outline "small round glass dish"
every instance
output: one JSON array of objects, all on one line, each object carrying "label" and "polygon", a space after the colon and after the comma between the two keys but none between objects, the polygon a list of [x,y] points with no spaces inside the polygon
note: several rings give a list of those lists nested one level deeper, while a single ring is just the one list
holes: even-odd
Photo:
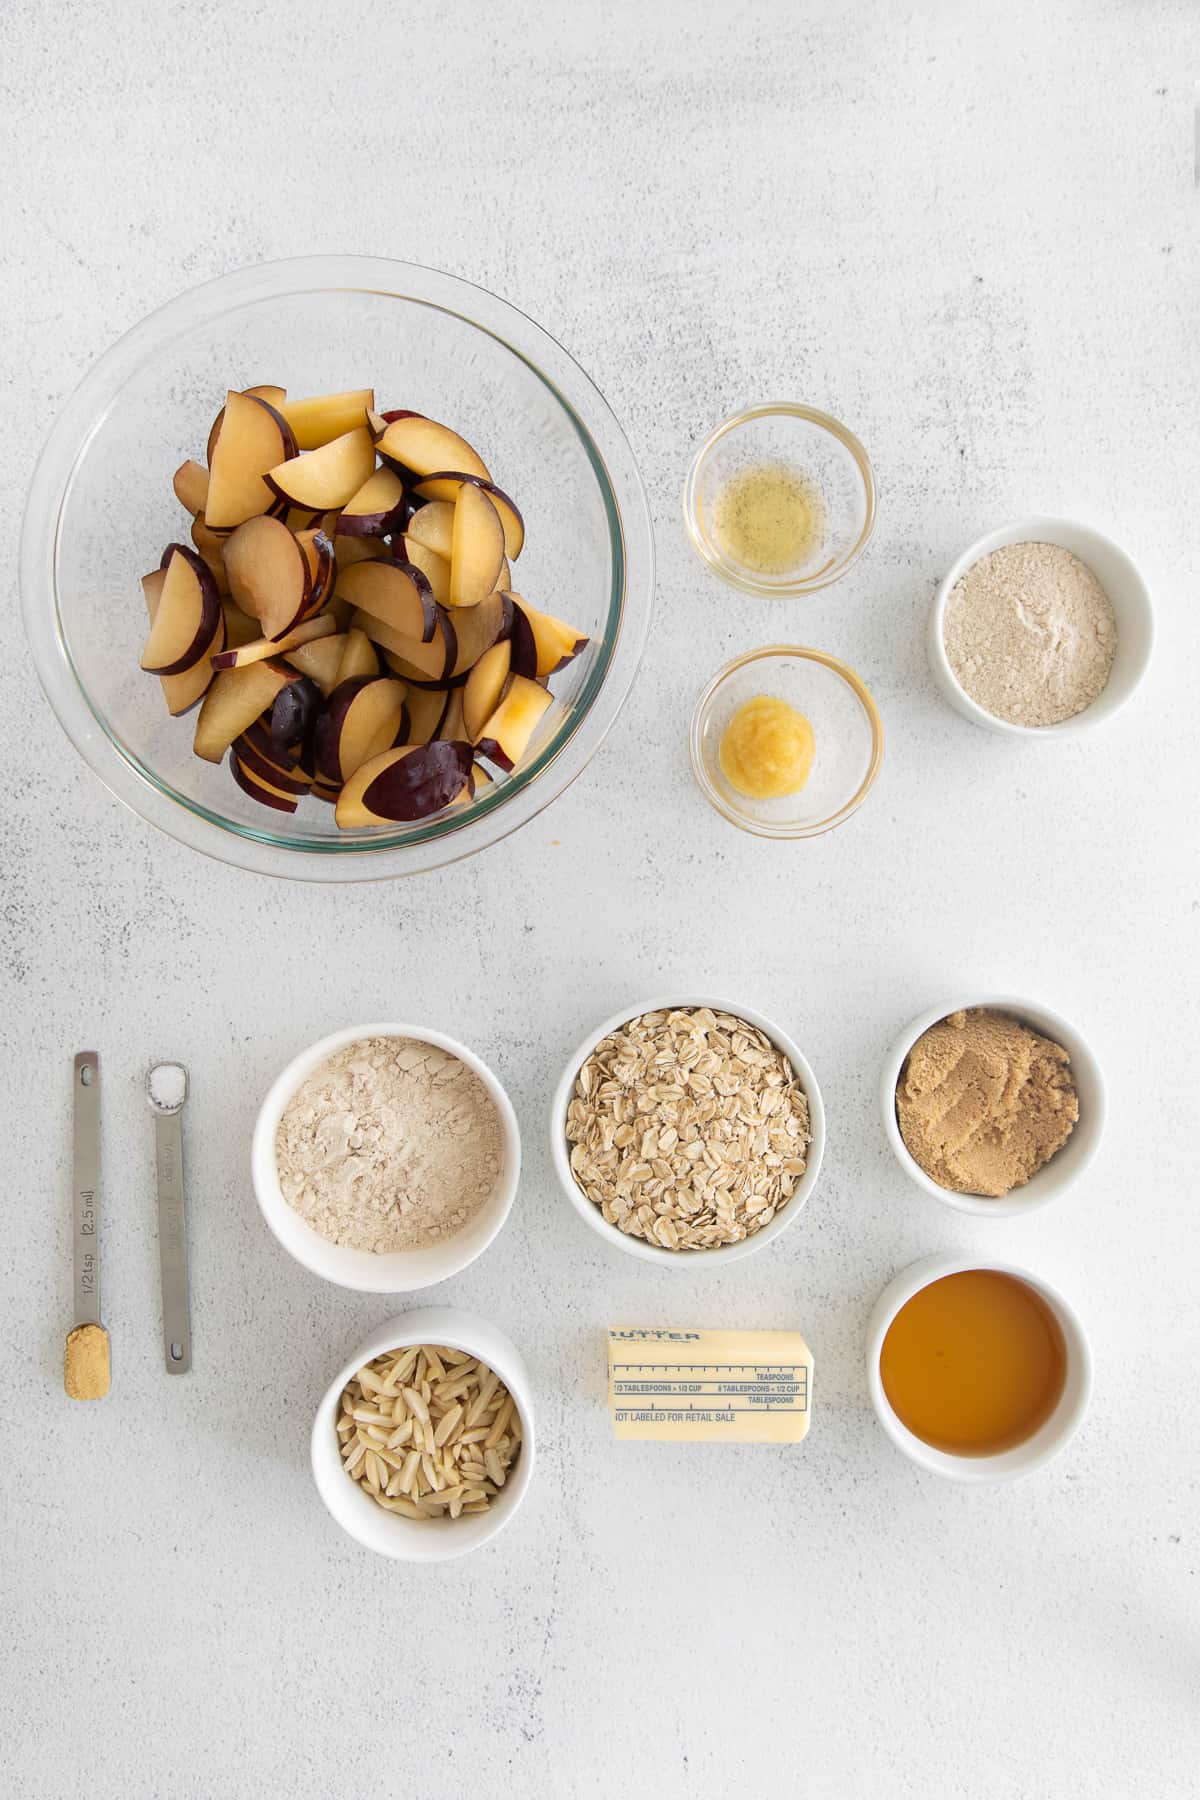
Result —
[{"label": "small round glass dish", "polygon": [[[721,578],[749,594],[785,598],[814,592],[838,580],[855,563],[872,534],[876,513],[876,490],[871,464],[862,443],[846,426],[822,411],[796,403],[772,402],[743,410],[720,423],[698,450],[688,473],[683,496],[684,520],[691,541],[701,560]],[[793,554],[782,567],[754,565],[735,541],[723,519],[723,495],[728,503],[731,483],[743,484],[758,471],[793,486],[793,504],[811,501],[810,530],[799,529]],[[770,504],[760,491],[758,506]]]},{"label": "small round glass dish", "polygon": [[[244,269],[183,294],[134,327],[100,358],[62,409],[37,464],[24,517],[20,570],[26,633],[40,682],[69,738],[110,791],[144,818],[189,846],[244,869],[316,881],[358,881],[431,869],[482,849],[532,818],[580,773],[611,727],[631,686],[648,630],[653,588],[653,548],[648,510],[633,453],[603,397],[567,352],[526,316],[481,288],[436,271],[378,257],[311,256]],[[193,755],[193,719],[168,717],[158,682],[138,668],[146,620],[138,578],[186,528],[171,473],[184,458],[202,456],[209,424],[226,389],[264,381],[301,396],[372,385],[383,405],[410,407],[460,427],[482,445],[525,516],[529,541],[513,574],[524,594],[589,635],[587,648],[553,678],[554,703],[519,768],[460,805],[413,823],[338,830],[330,807],[307,797],[293,816],[264,808],[235,785],[230,772]]]},{"label": "small round glass dish", "polygon": [[[719,813],[743,830],[764,837],[784,839],[815,837],[836,828],[860,807],[876,779],[883,757],[883,727],[874,699],[856,672],[836,658],[813,648],[771,644],[742,655],[721,669],[700,695],[691,719],[689,746],[692,769],[702,793]],[[797,794],[759,801],[735,790],[721,768],[719,754],[722,736],[739,707],[762,695],[783,700],[809,719],[815,737],[815,754],[809,779]]]}]

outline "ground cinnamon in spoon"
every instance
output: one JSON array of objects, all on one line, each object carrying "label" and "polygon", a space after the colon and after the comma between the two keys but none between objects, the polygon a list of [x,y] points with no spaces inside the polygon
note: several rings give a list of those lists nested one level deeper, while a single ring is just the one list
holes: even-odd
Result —
[{"label": "ground cinnamon in spoon", "polygon": [[1066,1050],[1007,1015],[975,1008],[954,1013],[929,1028],[914,1044],[903,1067],[896,1094],[897,1119],[904,1142],[916,1162],[939,1185],[955,1192],[998,1198],[1023,1185],[1067,1142],[1080,1113]]},{"label": "ground cinnamon in spoon", "polygon": [[91,1400],[106,1397],[110,1387],[110,1345],[107,1331],[100,1324],[88,1323],[74,1328],[67,1337],[64,1364],[64,1386],[68,1397],[77,1400]]}]

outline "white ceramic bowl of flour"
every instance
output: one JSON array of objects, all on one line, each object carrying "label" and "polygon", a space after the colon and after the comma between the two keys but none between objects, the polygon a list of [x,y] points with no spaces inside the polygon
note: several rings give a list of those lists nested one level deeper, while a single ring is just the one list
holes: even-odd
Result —
[{"label": "white ceramic bowl of flour", "polygon": [[[927,649],[932,674],[945,698],[964,718],[993,732],[1026,739],[1059,739],[1080,734],[1115,714],[1133,694],[1148,666],[1154,639],[1153,609],[1147,585],[1130,556],[1111,540],[1088,526],[1062,519],[1036,516],[1018,519],[993,530],[968,547],[950,568],[937,589],[928,622]],[[1116,622],[1117,645],[1108,681],[1096,698],[1075,716],[1053,725],[1031,726],[1014,723],[993,714],[966,693],[950,664],[945,645],[945,617],[950,594],[972,566],[996,550],[1016,543],[1050,543],[1070,551],[1091,569],[1108,596]]]},{"label": "white ceramic bowl of flour", "polygon": [[[265,1221],[283,1248],[310,1271],[348,1289],[389,1294],[415,1292],[458,1274],[486,1250],[506,1221],[515,1196],[520,1174],[520,1137],[514,1109],[497,1076],[477,1055],[456,1040],[428,1028],[396,1023],[376,1023],[348,1028],[328,1036],[297,1056],[274,1082],[263,1103],[253,1134],[251,1161],[253,1185]],[[337,1244],[317,1231],[285,1199],[280,1184],[276,1145],[280,1122],[297,1089],[324,1063],[348,1045],[377,1038],[405,1039],[428,1045],[458,1059],[479,1080],[494,1107],[501,1138],[500,1166],[488,1197],[461,1229],[424,1247],[380,1252]]]}]

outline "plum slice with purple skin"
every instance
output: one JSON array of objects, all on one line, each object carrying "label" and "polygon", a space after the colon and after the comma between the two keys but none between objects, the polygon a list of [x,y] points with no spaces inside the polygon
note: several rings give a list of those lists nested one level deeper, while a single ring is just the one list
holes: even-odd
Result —
[{"label": "plum slice with purple skin", "polygon": [[229,391],[213,440],[205,507],[206,524],[214,531],[231,530],[253,517],[267,513],[276,498],[264,479],[269,469],[296,456],[296,443],[290,429],[270,403],[252,394]]},{"label": "plum slice with purple skin", "polygon": [[[420,479],[414,488],[414,497],[418,503],[449,503],[453,508],[464,484],[483,488],[499,515],[504,532],[506,556],[514,561],[519,557],[524,544],[525,530],[523,516],[515,503],[505,492],[490,481],[468,473],[443,469]],[[444,531],[444,521],[437,516],[427,524],[431,533]],[[434,543],[429,547],[437,549],[439,544]]]},{"label": "plum slice with purple skin", "polygon": [[393,559],[393,552],[388,542],[382,538],[345,536],[339,532],[333,540],[339,569],[348,569],[361,561],[386,560]]},{"label": "plum slice with purple skin", "polygon": [[428,578],[413,565],[402,562],[373,560],[357,563],[342,572],[338,585],[338,597],[407,638],[414,638],[425,644],[433,643],[437,627],[437,607]]},{"label": "plum slice with purple skin", "polygon": [[341,658],[337,670],[336,685],[355,677],[364,676],[376,676],[380,673],[378,655],[373,644],[362,629],[353,626],[346,634]]},{"label": "plum slice with purple skin", "polygon": [[524,754],[545,712],[552,703],[552,695],[537,683],[514,675],[495,711],[486,723],[476,745],[477,753],[507,773],[513,770]]},{"label": "plum slice with purple skin", "polygon": [[[410,667],[412,676],[443,685],[454,671],[458,645],[457,634],[446,609],[435,607],[435,631],[432,641],[426,642],[397,630],[394,626],[362,610],[356,611],[351,617],[350,628],[360,628],[379,648],[403,660]],[[396,670],[407,678],[408,671]]]},{"label": "plum slice with purple skin", "polygon": [[403,679],[411,690],[443,692],[465,684],[468,677],[464,675],[454,676],[446,675],[433,679],[421,668],[407,660],[403,655],[384,648],[384,659],[391,671]]},{"label": "plum slice with purple skin", "polygon": [[283,460],[263,474],[268,487],[291,506],[304,507],[320,512],[339,511],[361,488],[375,470],[375,451],[368,428],[363,424],[331,440],[317,449]]},{"label": "plum slice with purple skin", "polygon": [[439,739],[454,742],[462,742],[467,740],[464,706],[465,687],[451,690],[447,709],[437,734]]},{"label": "plum slice with purple skin", "polygon": [[248,769],[235,754],[231,756],[230,767],[234,780],[243,791],[258,802],[275,810],[294,815],[297,809],[298,801],[296,796],[283,791]]},{"label": "plum slice with purple skin", "polygon": [[243,393],[261,399],[277,410],[283,407],[287,400],[287,389],[275,384],[259,384],[248,387]]},{"label": "plum slice with purple skin", "polygon": [[437,470],[453,469],[490,482],[489,473],[482,460],[466,440],[447,426],[415,412],[397,412],[390,415],[375,415],[369,421],[375,440],[375,448],[382,460],[400,471],[423,477]]},{"label": "plum slice with purple skin", "polygon": [[495,591],[505,560],[505,537],[499,514],[483,487],[465,483],[460,490],[455,507],[453,524],[449,604],[456,608],[472,609]]},{"label": "plum slice with purple skin", "polygon": [[337,523],[337,533],[351,537],[370,537],[386,535],[395,528],[405,491],[403,481],[393,469],[385,466],[376,470],[341,510]]},{"label": "plum slice with purple skin", "polygon": [[285,760],[300,760],[311,747],[323,704],[322,692],[310,678],[303,677],[281,688],[272,705],[267,729],[271,753]]},{"label": "plum slice with purple skin", "polygon": [[[246,397],[255,398],[263,401],[276,412],[286,400],[286,389],[272,384],[263,384],[249,387],[241,392]],[[212,422],[206,443],[206,462],[211,470],[215,446],[225,415],[225,409],[223,405]]]},{"label": "plum slice with purple skin", "polygon": [[184,673],[202,658],[218,635],[222,617],[217,584],[207,564],[195,551],[177,543],[168,546],[161,565],[164,576],[141,661],[141,668],[165,677]]},{"label": "plum slice with purple skin", "polygon": [[479,738],[500,702],[511,672],[514,639],[501,639],[485,652],[472,668],[463,690],[463,709],[464,735],[473,743]]},{"label": "plum slice with purple skin", "polygon": [[388,750],[361,766],[343,788],[337,804],[336,822],[344,829],[393,822],[412,822],[427,818],[451,804],[471,782],[473,755],[470,744],[439,739],[425,744]]},{"label": "plum slice with purple skin", "polygon": [[409,684],[406,703],[406,741],[410,746],[425,743],[437,737],[448,710],[451,694],[449,688]]},{"label": "plum slice with purple skin", "polygon": [[277,403],[280,411],[290,428],[301,451],[313,451],[363,424],[367,414],[374,407],[374,391],[367,389],[286,400]]},{"label": "plum slice with purple skin", "polygon": [[253,752],[255,757],[277,771],[281,775],[289,775],[311,782],[312,770],[306,765],[302,766],[298,752],[279,754],[272,748],[269,731],[270,715],[269,710],[255,721],[234,741],[233,748],[236,754],[246,759],[246,753]]},{"label": "plum slice with purple skin", "polygon": [[346,782],[360,766],[392,747],[405,733],[405,690],[403,682],[390,677],[361,676],[340,683],[328,697],[317,723],[314,742],[317,771],[327,783]]},{"label": "plum slice with purple skin", "polygon": [[523,603],[510,593],[507,597],[511,604],[512,611],[511,644],[511,667],[513,674],[522,676],[529,680],[536,680],[539,672],[538,663],[538,649],[532,625]]},{"label": "plum slice with purple skin", "polygon": [[479,606],[452,615],[447,609],[435,606],[436,635],[430,643],[396,630],[393,626],[363,611],[356,613],[351,625],[363,630],[384,652],[390,667],[408,681],[422,681],[438,686],[462,684],[477,658],[495,641],[507,634],[511,626],[510,608],[503,596],[494,593]]},{"label": "plum slice with purple skin", "polygon": [[221,601],[225,622],[225,641],[227,646],[236,647],[253,642],[261,636],[261,628],[258,621],[243,612],[231,598],[226,598]]},{"label": "plum slice with purple skin", "polygon": [[512,632],[512,607],[499,592],[493,592],[477,605],[456,610],[452,615],[457,644],[457,655],[451,671],[451,675],[460,675],[468,672],[489,647]]},{"label": "plum slice with purple skin", "polygon": [[285,661],[307,678],[311,679],[323,695],[328,695],[337,684],[338,672],[346,641],[344,634],[337,634],[307,643],[285,654]]},{"label": "plum slice with purple skin", "polygon": [[395,540],[395,554],[424,575],[430,587],[435,603],[444,607],[451,605],[451,566],[447,560],[410,535],[404,533]]},{"label": "plum slice with purple skin", "polygon": [[183,506],[195,518],[203,514],[209,486],[209,470],[190,459],[179,466],[173,478],[173,490]]},{"label": "plum slice with purple skin", "polygon": [[229,596],[229,586],[224,564],[224,551],[225,535],[217,534],[210,530],[202,516],[198,516],[192,520],[190,532],[195,548],[209,567],[222,597]]},{"label": "plum slice with purple skin", "polygon": [[562,621],[540,611],[519,595],[508,594],[515,610],[520,611],[532,635],[537,666],[532,670],[518,670],[540,680],[558,672],[585,649],[590,641],[587,635]]},{"label": "plum slice with purple skin", "polygon": [[279,638],[259,638],[213,655],[211,659],[213,667],[219,671],[247,666],[255,662],[298,649],[307,644],[336,634],[336,622],[330,615],[324,614],[318,617],[307,619]]},{"label": "plum slice with purple skin", "polygon": [[333,539],[323,527],[300,530],[295,535],[305,560],[309,581],[309,596],[304,606],[303,617],[311,617],[325,605],[333,592],[337,580],[338,564]]},{"label": "plum slice with purple skin", "polygon": [[[170,715],[181,716],[200,700],[210,684],[213,675],[210,654],[223,648],[226,639],[227,621],[222,607],[216,635],[205,653],[193,666],[179,674],[159,677],[161,686]],[[168,571],[161,567],[141,578],[149,620],[153,625]]]},{"label": "plum slice with purple skin", "polygon": [[232,754],[244,770],[281,792],[301,796],[309,791],[312,777],[298,765],[285,768],[278,765],[257,746],[257,742],[244,734],[232,745]]},{"label": "plum slice with purple skin", "polygon": [[301,680],[300,674],[283,662],[268,658],[241,668],[216,673],[207,691],[197,720],[193,747],[197,756],[218,764],[232,743],[265,711],[271,709],[282,687]]},{"label": "plum slice with purple skin", "polygon": [[310,607],[312,595],[309,567],[302,544],[280,519],[260,515],[238,526],[224,543],[224,564],[233,599],[246,614],[258,619],[264,638],[280,639],[303,620]]},{"label": "plum slice with purple skin", "polygon": [[217,534],[210,531],[202,517],[193,518],[190,533],[193,543],[212,573],[223,598],[229,596],[229,585],[225,570],[223,553],[226,534]]},{"label": "plum slice with purple skin", "polygon": [[[450,500],[423,500],[405,525],[406,539],[410,539],[449,564],[453,547],[453,526],[455,507]],[[411,561],[411,544],[406,542]]]}]

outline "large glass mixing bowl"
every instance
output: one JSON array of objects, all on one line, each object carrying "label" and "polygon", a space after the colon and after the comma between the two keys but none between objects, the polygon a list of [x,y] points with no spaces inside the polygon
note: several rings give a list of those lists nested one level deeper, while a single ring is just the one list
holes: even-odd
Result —
[{"label": "large glass mixing bowl", "polygon": [[[177,298],[127,333],[98,361],[62,410],[39,460],[27,504],[21,544],[21,585],[27,633],[41,684],[71,741],[112,792],[148,820],[196,849],[250,870],[311,880],[366,880],[427,869],[474,853],[529,820],[578,776],[614,721],[632,683],[648,631],[653,589],[653,543],[645,496],[630,446],[600,393],[567,352],[527,317],[479,287],[438,272],[382,258],[325,256],[264,265],[218,279]],[[537,606],[592,634],[588,649],[551,680],[556,703],[523,764],[465,806],[413,824],[338,831],[330,806],[306,798],[294,816],[269,812],[236,787],[226,766],[214,767],[192,754],[193,717],[168,717],[157,681],[138,668],[146,617],[138,579],[189,523],[172,493],[171,476],[182,459],[203,457],[208,428],[227,388],[270,382],[298,395],[374,385],[380,407],[406,407],[446,421],[481,448],[493,475],[524,512],[528,541],[512,573],[515,586]]]}]

